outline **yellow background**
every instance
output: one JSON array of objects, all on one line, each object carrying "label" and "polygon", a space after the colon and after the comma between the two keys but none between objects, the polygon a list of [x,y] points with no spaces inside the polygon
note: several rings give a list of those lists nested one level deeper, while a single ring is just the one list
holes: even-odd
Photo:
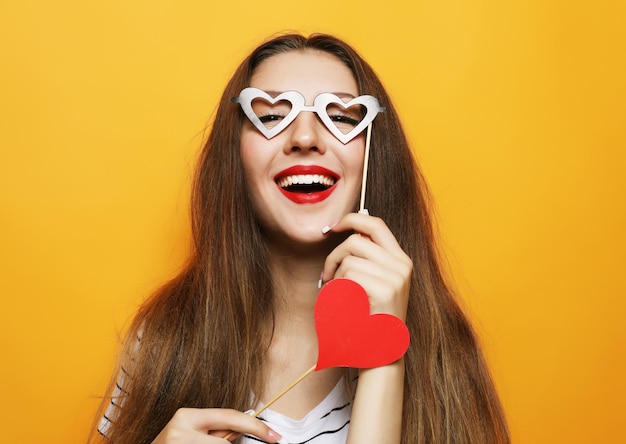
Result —
[{"label": "yellow background", "polygon": [[194,159],[221,89],[241,58],[256,44],[278,30],[333,32],[354,44],[378,71],[393,96],[434,193],[444,247],[467,306],[481,334],[517,443],[626,443],[624,426],[626,389],[625,327],[625,235],[626,6],[620,1],[493,0],[260,2],[242,1],[87,0],[21,1],[0,4],[0,335],[2,358],[0,373],[0,441],[10,443],[82,443],[110,371],[118,334],[143,298],[177,270],[186,253],[188,187]]}]

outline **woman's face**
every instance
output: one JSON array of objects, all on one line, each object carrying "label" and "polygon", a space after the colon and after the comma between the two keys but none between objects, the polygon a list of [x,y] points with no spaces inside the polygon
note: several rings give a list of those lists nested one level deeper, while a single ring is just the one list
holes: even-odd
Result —
[{"label": "woman's face", "polygon": [[[364,137],[362,133],[344,145],[327,129],[314,112],[302,111],[287,127],[269,140],[246,119],[242,130],[241,151],[248,189],[257,216],[272,244],[304,245],[323,241],[322,228],[337,221],[344,215],[355,210],[358,202],[364,157]],[[335,57],[325,52],[309,50],[282,53],[265,60],[256,68],[249,85],[264,91],[273,97],[287,91],[296,91],[303,95],[307,105],[311,105],[320,93],[333,93],[346,102],[360,94],[350,69]],[[261,100],[257,114],[267,127],[272,127],[275,116],[264,116],[263,106],[272,107],[270,103]]]}]

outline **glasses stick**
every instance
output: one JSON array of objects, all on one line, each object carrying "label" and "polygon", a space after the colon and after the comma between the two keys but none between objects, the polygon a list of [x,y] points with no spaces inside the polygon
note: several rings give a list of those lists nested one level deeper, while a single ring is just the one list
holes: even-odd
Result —
[{"label": "glasses stick", "polygon": [[370,123],[367,128],[366,139],[365,151],[363,169],[360,202],[359,209],[359,213],[364,212],[365,208],[365,200],[367,177],[369,160],[369,156],[371,139],[372,123]]}]

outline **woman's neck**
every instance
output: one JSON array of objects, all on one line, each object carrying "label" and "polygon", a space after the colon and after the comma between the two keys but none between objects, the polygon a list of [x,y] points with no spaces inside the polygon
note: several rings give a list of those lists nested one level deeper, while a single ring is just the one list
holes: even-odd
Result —
[{"label": "woman's neck", "polygon": [[274,283],[274,307],[276,316],[279,321],[285,315],[295,321],[299,319],[313,321],[312,317],[315,301],[319,290],[318,285],[326,254],[291,254],[280,251],[270,250],[270,268]]},{"label": "woman's neck", "polygon": [[[323,265],[329,249],[319,249],[317,254],[311,249],[305,254],[281,251],[270,248],[270,268],[274,283],[274,310],[275,320],[271,343],[266,356],[265,377],[261,400],[266,401],[285,388],[288,381],[292,381],[303,374],[315,364],[318,351],[314,317],[314,306],[319,291],[318,284]],[[310,375],[276,402],[271,409],[294,419],[300,419],[321,402],[337,383],[343,373],[342,369],[326,369]]]}]

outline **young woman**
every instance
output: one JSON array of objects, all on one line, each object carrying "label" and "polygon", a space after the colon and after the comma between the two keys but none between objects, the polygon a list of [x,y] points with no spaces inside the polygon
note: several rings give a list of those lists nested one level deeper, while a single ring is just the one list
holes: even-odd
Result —
[{"label": "young woman", "polygon": [[[143,305],[132,324],[108,400],[104,401],[100,433],[110,443],[192,444],[228,442],[236,437],[244,442],[341,443],[509,443],[504,415],[474,333],[443,277],[437,255],[428,208],[428,193],[389,97],[371,67],[347,44],[329,35],[305,36],[288,34],[264,43],[242,62],[224,91],[208,141],[202,152],[193,189],[193,252],[185,269]],[[257,408],[316,363],[318,346],[312,311],[320,286],[339,276],[353,280],[367,291],[372,313],[390,313],[405,321],[412,337],[406,356],[386,366],[350,371],[333,367],[312,373],[257,418],[242,412]],[[370,215],[358,212],[366,137],[361,128],[373,118],[366,206]]]}]

